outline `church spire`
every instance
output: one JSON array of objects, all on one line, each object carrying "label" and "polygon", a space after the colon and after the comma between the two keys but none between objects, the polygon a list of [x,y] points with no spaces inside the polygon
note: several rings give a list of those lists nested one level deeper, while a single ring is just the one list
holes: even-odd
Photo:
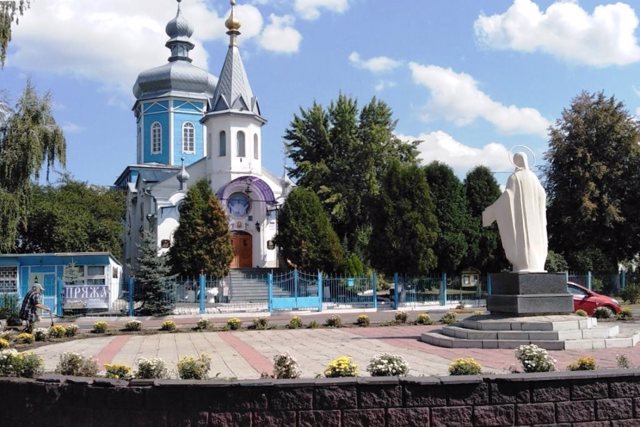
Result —
[{"label": "church spire", "polygon": [[260,117],[260,109],[256,98],[253,94],[241,57],[237,43],[237,38],[240,34],[239,30],[241,26],[240,22],[237,18],[235,12],[236,0],[230,0],[231,10],[225,24],[230,39],[228,51],[220,74],[218,84],[214,93],[212,100],[210,112],[220,112],[232,110],[252,113]]},{"label": "church spire", "polygon": [[228,29],[227,33],[230,37],[230,42],[229,46],[236,46],[236,38],[241,34],[239,30],[241,26],[240,22],[235,16],[235,10],[236,0],[230,0],[231,9],[230,14],[228,18],[225,22],[225,25]]},{"label": "church spire", "polygon": [[169,59],[170,62],[181,60],[190,62],[192,61],[189,57],[189,51],[193,49],[195,45],[189,40],[194,31],[193,28],[183,16],[181,12],[180,4],[182,0],[177,0],[178,5],[176,17],[166,25],[166,33],[170,38],[165,45],[171,50],[171,56]]}]

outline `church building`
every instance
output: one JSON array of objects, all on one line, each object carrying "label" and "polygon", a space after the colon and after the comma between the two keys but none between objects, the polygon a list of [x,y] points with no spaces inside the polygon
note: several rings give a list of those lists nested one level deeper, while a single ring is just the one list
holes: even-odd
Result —
[{"label": "church building", "polygon": [[234,13],[235,0],[231,0],[231,13],[225,23],[229,40],[229,47],[218,78],[191,63],[189,53],[195,46],[190,40],[194,30],[183,15],[178,1],[177,15],[165,26],[168,39],[166,46],[172,52],[166,64],[141,72],[134,85],[133,92],[136,99],[133,109],[137,127],[137,164],[127,166],[114,184],[127,192],[124,244],[125,277],[135,270],[138,247],[144,230],[156,235],[159,253],[166,253],[173,243],[173,235],[180,222],[180,207],[190,184],[205,177],[227,214],[234,252],[231,268],[276,268],[278,257],[273,240],[277,231],[277,210],[284,200],[292,182],[285,176],[277,177],[262,167],[263,149],[275,149],[275,143],[263,144],[261,129],[266,123],[257,98],[251,88],[237,44],[241,25]]}]

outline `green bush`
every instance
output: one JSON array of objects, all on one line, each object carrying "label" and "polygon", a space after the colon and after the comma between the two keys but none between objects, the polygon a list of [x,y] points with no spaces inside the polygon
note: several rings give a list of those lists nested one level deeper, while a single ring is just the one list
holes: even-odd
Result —
[{"label": "green bush", "polygon": [[356,325],[363,327],[366,327],[370,325],[370,321],[369,316],[365,314],[362,314],[358,316],[356,321]]},{"label": "green bush", "polygon": [[324,372],[325,377],[329,378],[340,377],[354,377],[358,375],[358,369],[357,365],[353,362],[352,358],[347,356],[340,356],[330,362]]},{"label": "green bush", "polygon": [[612,314],[612,310],[607,307],[598,307],[594,310],[593,314],[593,318],[594,317],[597,319],[607,319],[611,318]]},{"label": "green bush", "polygon": [[98,366],[96,360],[92,358],[83,356],[77,353],[64,353],[59,356],[59,361],[55,369],[55,372],[62,375],[89,377],[95,377],[98,372]]},{"label": "green bush", "polygon": [[616,363],[618,368],[623,369],[630,369],[631,367],[630,361],[626,355],[618,354],[620,355],[616,355]]},{"label": "green bush", "polygon": [[178,374],[181,379],[193,379],[200,380],[207,379],[210,368],[211,359],[208,355],[203,353],[198,356],[199,357],[186,356],[180,359],[177,364],[177,368]]},{"label": "green bush", "polygon": [[78,328],[78,326],[74,324],[68,324],[70,325],[65,325],[65,336],[68,337],[73,337],[77,334]]},{"label": "green bush", "polygon": [[138,362],[137,369],[135,373],[135,378],[144,379],[163,379],[168,377],[168,371],[164,361],[160,358],[150,358],[152,359],[141,358]]},{"label": "green bush", "polygon": [[126,322],[124,329],[127,331],[140,331],[142,326],[142,322],[138,320],[131,320]]},{"label": "green bush", "polygon": [[15,342],[19,344],[32,344],[35,340],[34,336],[30,333],[19,333],[15,338]]},{"label": "green bush", "polygon": [[541,348],[534,344],[527,345],[522,345],[517,348],[515,352],[516,357],[522,364],[525,372],[547,372],[555,370],[555,360],[549,356],[547,350]]},{"label": "green bush", "polygon": [[454,376],[461,375],[477,375],[481,374],[482,369],[480,364],[472,358],[459,358],[450,363],[449,368],[449,374]]},{"label": "green bush", "polygon": [[93,330],[94,333],[106,333],[108,329],[108,325],[107,322],[103,321],[98,321],[94,323]]},{"label": "green bush", "polygon": [[447,325],[455,323],[457,321],[456,316],[456,314],[452,312],[448,312],[443,315],[439,321],[442,324],[447,324]]},{"label": "green bush", "polygon": [[575,371],[596,370],[596,363],[594,357],[581,357],[575,362],[567,366],[567,369],[571,371]]},{"label": "green bush", "polygon": [[106,364],[104,365],[106,372],[105,377],[113,379],[130,379],[132,376],[132,370],[129,366],[122,364]]},{"label": "green bush", "polygon": [[395,320],[397,323],[401,323],[403,324],[407,322],[408,316],[406,312],[404,311],[399,311],[395,313]]},{"label": "green bush", "polygon": [[336,315],[333,315],[328,318],[327,319],[325,324],[327,327],[331,327],[338,328],[342,327],[342,320],[340,316]]},{"label": "green bush", "polygon": [[165,320],[162,324],[160,329],[163,331],[175,331],[176,329],[176,323],[172,320]]},{"label": "green bush", "polygon": [[297,362],[294,357],[286,353],[281,354],[274,355],[273,377],[277,379],[290,379],[299,378],[301,374],[301,371]]},{"label": "green bush", "polygon": [[416,324],[426,325],[430,325],[434,323],[433,322],[428,313],[421,313],[417,316],[416,320]]},{"label": "green bush", "polygon": [[227,322],[227,327],[231,330],[237,330],[241,327],[242,323],[242,322],[239,318],[235,317],[230,319]]},{"label": "green bush", "polygon": [[64,326],[60,325],[55,325],[50,327],[48,331],[48,335],[53,338],[62,338],[66,336],[66,329]]},{"label": "green bush", "polygon": [[582,309],[579,309],[575,311],[575,314],[582,317],[587,317],[588,315],[586,311]]},{"label": "green bush", "polygon": [[290,320],[288,326],[289,329],[296,329],[301,328],[303,327],[303,323],[300,317],[298,316],[293,316]]},{"label": "green bush", "polygon": [[633,318],[633,315],[631,309],[627,307],[626,307],[621,310],[621,312],[617,315],[617,319],[620,320],[629,320]]},{"label": "green bush", "polygon": [[20,377],[29,378],[33,378],[40,375],[44,372],[44,362],[42,358],[30,352],[24,353],[19,353],[14,349],[8,349],[4,350],[0,350],[0,376]]},{"label": "green bush", "polygon": [[34,337],[35,341],[39,342],[46,341],[49,335],[49,329],[45,328],[35,328],[32,333]]},{"label": "green bush", "polygon": [[258,330],[264,330],[268,329],[269,325],[268,319],[266,318],[261,317],[259,318],[253,319],[253,329]]},{"label": "green bush", "polygon": [[197,323],[196,328],[198,330],[202,330],[200,331],[207,330],[210,326],[211,325],[209,320],[205,318],[201,318]]},{"label": "green bush", "polygon": [[407,363],[402,356],[384,353],[375,357],[370,360],[367,370],[371,376],[402,376],[407,375],[409,368]]},{"label": "green bush", "polygon": [[320,327],[320,324],[315,320],[311,320],[313,321],[310,321],[307,327],[310,329],[316,329]]},{"label": "green bush", "polygon": [[624,289],[620,291],[619,296],[623,301],[627,301],[631,304],[636,304],[640,298],[640,285],[636,284],[630,284],[632,285],[627,285]]}]

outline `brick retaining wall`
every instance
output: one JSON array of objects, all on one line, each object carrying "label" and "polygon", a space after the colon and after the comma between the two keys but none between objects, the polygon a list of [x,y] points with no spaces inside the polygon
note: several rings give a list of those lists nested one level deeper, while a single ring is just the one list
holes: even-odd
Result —
[{"label": "brick retaining wall", "polygon": [[490,376],[383,378],[232,381],[141,380],[125,381],[54,376],[43,377],[36,380],[0,378],[0,426],[76,426],[91,427],[114,426],[122,427],[195,426],[323,426],[434,426],[517,426],[544,425],[586,427],[640,426],[640,370],[604,370],[600,371]]}]

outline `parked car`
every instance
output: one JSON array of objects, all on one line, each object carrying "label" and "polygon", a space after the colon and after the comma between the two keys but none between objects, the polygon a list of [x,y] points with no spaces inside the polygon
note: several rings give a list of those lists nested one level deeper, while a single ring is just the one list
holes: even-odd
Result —
[{"label": "parked car", "polygon": [[617,314],[621,312],[621,307],[618,301],[608,296],[596,293],[578,284],[571,282],[567,282],[568,292],[573,295],[574,311],[581,309],[585,311],[589,316],[593,315],[594,310],[599,307],[604,307],[611,310],[612,314]]}]

